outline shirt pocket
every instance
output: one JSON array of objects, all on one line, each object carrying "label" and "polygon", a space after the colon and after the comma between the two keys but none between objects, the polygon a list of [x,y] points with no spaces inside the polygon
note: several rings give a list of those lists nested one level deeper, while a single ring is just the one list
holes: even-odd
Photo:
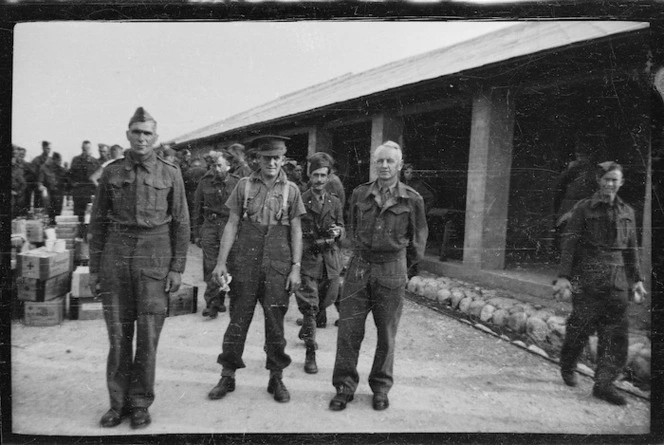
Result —
[{"label": "shirt pocket", "polygon": [[157,212],[166,212],[168,208],[168,196],[172,187],[172,181],[164,178],[155,177],[150,175],[145,177],[147,207]]},{"label": "shirt pocket", "polygon": [[630,238],[634,229],[635,225],[634,221],[631,215],[622,215],[618,217],[617,225],[616,242],[616,247],[627,247]]},{"label": "shirt pocket", "polygon": [[608,241],[608,219],[597,213],[589,213],[586,218],[586,231],[585,238],[591,243],[597,245],[606,245]]},{"label": "shirt pocket", "polygon": [[129,211],[132,203],[131,194],[131,186],[132,182],[130,178],[121,178],[115,178],[109,181],[109,190],[114,211],[118,212]]},{"label": "shirt pocket", "polygon": [[395,233],[399,236],[405,236],[408,225],[409,224],[411,209],[407,204],[399,203],[386,210],[386,229],[387,233]]}]

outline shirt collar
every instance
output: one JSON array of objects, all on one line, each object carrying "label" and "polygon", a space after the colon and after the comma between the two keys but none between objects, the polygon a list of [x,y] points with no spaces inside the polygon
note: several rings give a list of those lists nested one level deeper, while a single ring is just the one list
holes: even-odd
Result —
[{"label": "shirt collar", "polygon": [[149,172],[154,169],[157,163],[157,158],[156,154],[154,150],[149,154],[142,160],[138,160],[131,150],[126,153],[124,158],[125,162],[125,169],[129,170],[133,169],[136,165],[141,165]]},{"label": "shirt collar", "polygon": [[[595,192],[590,199],[590,207],[594,208],[601,204],[611,205],[609,201],[599,192]],[[624,203],[620,197],[616,195],[614,202],[614,205],[617,206],[622,207]]]},{"label": "shirt collar", "polygon": [[[406,189],[404,184],[398,181],[389,188],[391,195],[396,198],[396,197],[407,198],[408,196]],[[371,183],[369,188],[365,197],[368,197],[369,195],[380,196],[380,188],[377,179]]]},{"label": "shirt collar", "polygon": [[[265,185],[268,185],[263,181],[260,168],[250,174],[249,178],[253,181],[257,181]],[[278,174],[275,181],[275,184],[280,183],[286,183],[287,179],[285,172],[281,169]]]}]

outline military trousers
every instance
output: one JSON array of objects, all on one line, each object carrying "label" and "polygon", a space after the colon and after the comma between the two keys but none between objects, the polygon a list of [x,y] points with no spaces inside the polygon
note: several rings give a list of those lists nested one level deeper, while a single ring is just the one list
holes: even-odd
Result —
[{"label": "military trousers", "polygon": [[238,235],[230,254],[229,271],[233,277],[230,287],[229,297],[230,301],[229,309],[230,321],[223,338],[222,351],[216,360],[227,372],[246,367],[242,359],[247,334],[258,302],[262,305],[264,318],[266,368],[272,372],[280,372],[291,363],[291,357],[285,352],[284,319],[289,303],[289,292],[285,289],[291,266],[291,259],[289,233],[291,227],[283,225],[263,226],[246,221],[241,221]]},{"label": "military trousers", "polygon": [[352,258],[346,273],[339,303],[340,315],[337,337],[337,348],[333,376],[333,384],[337,391],[352,394],[357,389],[359,378],[357,367],[361,345],[364,338],[367,315],[372,312],[377,332],[377,343],[372,367],[369,377],[369,385],[374,393],[388,393],[393,384],[393,371],[396,334],[402,311],[403,301],[407,279],[406,257],[405,252],[399,259],[383,263],[371,263],[358,256]]},{"label": "military trousers", "polygon": [[219,289],[219,285],[216,281],[211,279],[213,270],[217,263],[221,238],[227,219],[217,219],[213,221],[206,219],[203,224],[200,230],[201,247],[203,252],[203,274],[206,285],[206,289],[204,296],[207,307],[216,304],[223,307],[224,299],[224,294],[220,295]]},{"label": "military trousers", "polygon": [[566,334],[560,357],[561,369],[569,371],[574,370],[590,335],[597,332],[598,339],[595,381],[598,386],[609,385],[616,379],[626,364],[628,353],[628,294],[626,290],[613,287],[603,288],[583,288],[581,292],[573,294],[573,309],[567,321]]},{"label": "military trousers", "polygon": [[[118,411],[124,407],[132,408],[136,407],[147,408],[154,402],[155,373],[158,341],[167,313],[168,295],[165,291],[166,279],[169,270],[172,253],[168,225],[150,230],[128,229],[112,229],[104,246],[99,274],[101,295],[110,346],[107,362],[107,383],[110,399],[110,407]],[[132,351],[134,334],[136,338],[136,351]]]},{"label": "military trousers", "polygon": [[299,311],[303,314],[303,322],[299,337],[309,346],[317,347],[316,340],[316,326],[319,314],[324,313],[326,308],[333,304],[337,299],[339,291],[339,277],[328,278],[325,271],[323,278],[315,278],[302,273],[302,286],[295,293]]},{"label": "military trousers", "polygon": [[84,217],[87,206],[87,204],[91,202],[91,197],[95,194],[95,189],[94,185],[90,184],[80,184],[73,187],[72,191],[73,203],[73,213],[79,217],[79,221],[83,222]]}]

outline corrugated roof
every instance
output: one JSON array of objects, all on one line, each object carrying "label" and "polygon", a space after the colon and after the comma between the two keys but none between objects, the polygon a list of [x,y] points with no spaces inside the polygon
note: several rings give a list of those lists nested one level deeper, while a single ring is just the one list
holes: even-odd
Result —
[{"label": "corrugated roof", "polygon": [[309,111],[396,88],[461,72],[514,58],[580,42],[647,28],[648,22],[550,21],[519,23],[449,46],[387,64],[358,74],[347,74],[313,86],[291,93],[259,106],[176,138],[169,142],[177,144],[203,138],[275,119]]}]

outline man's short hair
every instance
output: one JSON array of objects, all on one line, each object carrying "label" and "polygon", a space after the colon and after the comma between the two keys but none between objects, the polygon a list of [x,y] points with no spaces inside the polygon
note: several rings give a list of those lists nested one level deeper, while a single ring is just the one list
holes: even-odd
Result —
[{"label": "man's short hair", "polygon": [[82,143],[82,146],[86,144],[90,144],[92,143],[88,140],[84,140]]},{"label": "man's short hair", "polygon": [[606,161],[598,164],[597,163],[596,176],[598,179],[605,175],[605,174],[615,170],[619,171],[623,174],[623,169],[622,165],[616,162],[612,161]]},{"label": "man's short hair", "polygon": [[43,140],[42,143],[42,148],[45,148],[51,144],[49,141]]},{"label": "man's short hair", "polygon": [[54,152],[52,155],[52,159],[54,160],[59,159],[61,160],[62,159],[61,155],[57,152]]}]

